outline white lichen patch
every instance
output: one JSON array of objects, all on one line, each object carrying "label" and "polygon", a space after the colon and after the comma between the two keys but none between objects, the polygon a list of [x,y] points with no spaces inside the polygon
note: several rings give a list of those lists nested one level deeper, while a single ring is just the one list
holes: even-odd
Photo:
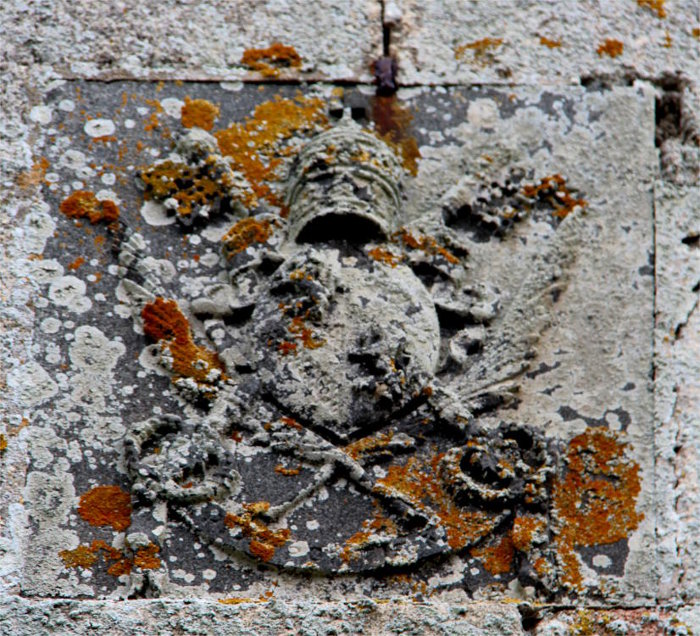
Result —
[{"label": "white lichen patch", "polygon": [[47,401],[58,393],[58,388],[57,384],[44,368],[37,361],[31,361],[26,364],[10,372],[8,376],[8,386],[14,391],[19,403],[25,407],[35,407]]},{"label": "white lichen patch", "polygon": [[297,541],[288,546],[289,555],[295,558],[300,558],[306,556],[309,552],[309,544],[305,541]]},{"label": "white lichen patch", "polygon": [[111,119],[100,118],[87,121],[84,126],[84,130],[86,134],[93,138],[98,138],[113,135],[116,129],[114,122]]},{"label": "white lichen patch", "polygon": [[40,329],[43,333],[48,334],[54,334],[58,332],[61,327],[61,322],[56,318],[52,317],[48,317],[43,320],[40,325]]},{"label": "white lichen patch", "polygon": [[492,128],[500,118],[498,106],[492,99],[477,99],[469,105],[467,116],[469,123],[473,126],[484,128]]},{"label": "white lichen patch", "polygon": [[159,101],[162,107],[166,114],[170,117],[178,119],[181,117],[181,110],[185,103],[181,100],[173,97],[169,97]]},{"label": "white lichen patch", "polygon": [[119,359],[125,352],[125,346],[117,340],[109,340],[99,329],[89,326],[82,326],[75,329],[75,341],[70,348],[70,358],[74,365],[82,371],[97,374],[107,374],[112,372]]},{"label": "white lichen patch", "polygon": [[106,406],[106,399],[112,394],[113,376],[114,369],[119,359],[126,351],[125,346],[117,340],[109,340],[99,329],[89,326],[80,326],[75,331],[75,339],[69,349],[69,357],[74,366],[79,372],[72,380],[73,389],[71,396],[75,403],[98,412],[104,411]]},{"label": "white lichen patch", "polygon": [[59,161],[59,164],[72,171],[76,172],[85,167],[87,160],[85,153],[79,150],[71,148],[66,151],[61,157]]},{"label": "white lichen patch", "polygon": [[75,111],[75,101],[68,99],[62,99],[58,105],[58,109],[64,112],[68,112],[69,113]]},{"label": "white lichen patch", "polygon": [[22,232],[21,236],[17,236],[25,254],[39,254],[43,253],[48,238],[52,236],[56,227],[55,221],[48,213],[48,205],[43,203],[36,206],[27,216],[22,229],[17,231]]},{"label": "white lichen patch", "polygon": [[92,301],[85,295],[86,291],[86,285],[84,281],[72,275],[68,275],[60,278],[52,282],[49,288],[48,295],[49,299],[57,306],[66,308],[73,312],[81,314],[89,310],[92,306]]},{"label": "white lichen patch", "polygon": [[61,278],[64,273],[64,266],[55,259],[47,259],[45,260],[36,260],[29,263],[28,269],[36,282],[42,285],[49,284]]},{"label": "white lichen patch", "polygon": [[51,122],[52,118],[52,112],[51,108],[45,105],[38,105],[31,109],[29,116],[30,120],[43,126],[47,125]]},{"label": "white lichen patch", "polygon": [[170,214],[165,205],[153,200],[146,200],[142,205],[140,209],[141,216],[149,225],[156,226],[162,226],[171,225],[176,222],[176,218],[174,214]]}]

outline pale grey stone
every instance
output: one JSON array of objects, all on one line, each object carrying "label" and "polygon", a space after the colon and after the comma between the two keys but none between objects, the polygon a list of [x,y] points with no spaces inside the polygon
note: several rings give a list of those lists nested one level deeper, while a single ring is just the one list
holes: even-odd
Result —
[{"label": "pale grey stone", "polygon": [[0,600],[0,634],[10,636],[18,634],[33,636],[47,633],[73,635],[92,634],[97,630],[116,636],[146,633],[156,636],[177,633],[239,635],[255,633],[263,636],[283,634],[325,634],[336,633],[380,635],[407,634],[438,636],[446,635],[475,636],[517,636],[525,634],[521,627],[520,615],[514,606],[491,603],[465,604],[443,602],[415,603],[398,600],[379,603],[366,599],[353,603],[331,603],[320,601],[288,601],[246,602],[230,605],[195,599],[184,601],[151,600],[127,601],[117,604],[104,601],[64,601],[32,600],[16,597]]},{"label": "pale grey stone", "polygon": [[[566,439],[590,422],[626,428],[644,481],[639,507],[646,517],[631,541],[624,582],[602,599],[631,606],[686,601],[675,617],[657,604],[664,618],[650,622],[682,635],[700,626],[697,607],[698,519],[698,333],[698,135],[698,4],[689,0],[662,3],[666,16],[631,0],[600,3],[422,3],[393,1],[384,3],[384,23],[390,28],[390,51],[399,61],[399,84],[525,84],[565,95],[567,85],[611,86],[611,94],[573,92],[598,122],[573,121],[574,139],[546,117],[514,124],[501,117],[492,98],[478,99],[463,120],[446,123],[420,146],[423,157],[415,184],[407,186],[405,212],[413,219],[446,203],[463,201],[476,183],[462,176],[486,168],[464,149],[490,147],[494,127],[502,148],[496,162],[527,161],[519,140],[536,138],[540,127],[559,141],[531,158],[531,164],[550,173],[565,164],[568,177],[602,200],[587,210],[594,236],[584,240],[556,318],[544,320],[530,369],[538,373],[523,378],[517,416],[543,424],[550,434]],[[55,587],[51,583],[63,569],[56,550],[77,546],[78,534],[57,526],[74,485],[68,475],[80,465],[95,470],[98,454],[120,442],[126,432],[113,401],[129,401],[138,382],[71,397],[71,371],[52,374],[59,395],[39,369],[71,361],[68,349],[40,348],[50,338],[76,338],[88,308],[79,298],[70,300],[77,312],[40,330],[34,313],[49,304],[44,291],[68,272],[56,260],[36,260],[55,229],[44,222],[54,214],[31,183],[40,160],[52,147],[56,121],[81,107],[69,96],[50,106],[44,103],[45,91],[59,89],[65,78],[163,77],[220,80],[232,96],[243,89],[240,60],[245,48],[268,46],[274,40],[294,46],[304,60],[297,77],[371,80],[370,63],[382,53],[379,3],[292,8],[286,3],[180,3],[3,3],[0,13],[4,37],[0,37],[0,186],[0,244],[3,250],[0,292],[2,409],[8,448],[2,453],[0,567],[0,588],[16,594],[23,579],[24,594],[93,595],[94,583],[72,574]],[[322,632],[333,620],[321,613],[305,622],[299,617],[313,614],[310,601],[302,610],[268,604],[227,607],[202,600],[208,591],[185,581],[186,571],[173,566],[173,580],[159,582],[164,595],[199,598],[194,601],[40,601],[6,598],[0,628],[8,633],[76,633],[97,625],[107,632],[132,633],[144,623],[167,633],[179,628],[205,634],[221,626],[222,615],[244,631],[274,628]],[[410,609],[380,605],[375,623],[352,618],[337,627],[386,633],[389,618],[381,608],[396,616],[392,629],[414,628],[426,633],[522,633],[515,605],[466,605],[466,617],[442,621],[444,605],[434,601]],[[681,133],[663,142],[655,159],[652,89],[663,99],[669,76],[683,77]],[[488,337],[481,325],[466,331],[450,345],[455,361],[465,363],[464,347]],[[649,384],[651,340],[650,273],[655,275],[654,392],[653,420]],[[25,425],[34,415],[33,402],[46,396],[56,404],[63,416]],[[64,155],[74,181],[93,179],[95,173],[78,154]],[[537,633],[564,634],[576,619],[559,614],[543,622]],[[604,149],[615,170],[597,170],[598,142],[609,131],[616,131]],[[572,401],[562,414],[551,376],[561,376]],[[622,55],[613,58],[595,51],[608,38],[622,42]],[[587,576],[605,576],[607,554],[594,554]],[[64,442],[72,430],[80,430],[97,454],[84,454],[78,441]],[[105,412],[82,420],[76,405],[88,399]],[[33,369],[42,383],[34,393],[15,383]],[[144,581],[136,576],[112,589],[117,596],[137,590]],[[577,340],[588,343],[586,356],[556,353]],[[469,124],[440,149],[436,143],[446,129]],[[402,89],[401,98],[419,105],[422,86]],[[40,533],[26,513],[40,508],[47,513]],[[92,305],[111,312],[117,301],[94,294]],[[652,204],[655,231],[653,264],[647,254]],[[465,49],[458,61],[455,52],[488,37],[503,43]],[[130,291],[134,307],[152,293],[141,287]],[[163,512],[154,509],[154,536],[163,534]],[[137,547],[153,537],[135,531],[127,538]],[[290,599],[308,590],[284,579]],[[452,563],[443,576],[446,585],[464,565]],[[470,311],[489,320],[488,301]],[[114,355],[120,342],[100,328]],[[599,213],[602,209],[619,211],[619,224]],[[493,267],[493,276],[507,282],[509,270]],[[142,364],[149,374],[158,366],[144,354]],[[614,623],[617,630],[635,624],[625,616]],[[45,178],[53,182],[60,169],[52,164]],[[488,300],[494,290],[479,286],[478,293]],[[36,469],[28,479],[25,473],[30,458]],[[653,82],[627,87],[635,77]],[[163,101],[163,107],[174,113],[179,105]],[[146,267],[167,278],[152,260]],[[231,360],[243,360],[241,351],[230,351]],[[119,458],[112,476],[123,476]],[[124,319],[136,312],[124,304]],[[351,611],[329,612],[347,619]],[[538,88],[525,99],[537,102]],[[188,289],[203,284],[190,277]],[[43,472],[57,455],[53,472]]]},{"label": "pale grey stone", "polygon": [[[517,3],[510,0],[484,2],[397,0],[401,19],[392,29],[392,52],[397,56],[401,81],[407,84],[426,83],[466,83],[527,84],[540,86],[576,84],[600,76],[652,78],[679,72],[697,83],[700,65],[700,47],[692,29],[698,27],[697,4],[694,0],[683,0],[673,3],[637,3],[627,0],[563,2],[533,2]],[[620,55],[613,57],[597,50],[608,40],[622,43]],[[662,19],[654,8],[642,4],[658,6],[666,15]]]}]

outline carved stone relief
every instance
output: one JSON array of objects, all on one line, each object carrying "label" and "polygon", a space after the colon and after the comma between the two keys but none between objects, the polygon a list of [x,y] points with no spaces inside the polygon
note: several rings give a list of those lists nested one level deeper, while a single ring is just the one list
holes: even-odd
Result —
[{"label": "carved stone relief", "polygon": [[[454,91],[446,97],[429,91],[369,102],[359,114],[335,88],[265,97],[213,88],[208,100],[183,98],[183,87],[168,87],[170,97],[145,97],[126,86],[113,118],[90,117],[81,124],[85,135],[56,144],[61,171],[84,175],[66,189],[52,188],[47,174],[48,219],[58,231],[35,270],[53,306],[81,321],[67,349],[71,362],[84,374],[58,380],[48,399],[81,431],[61,425],[66,462],[78,517],[65,511],[49,533],[38,524],[35,536],[57,564],[47,578],[31,567],[27,587],[44,590],[48,580],[67,580],[80,594],[108,594],[117,578],[125,595],[155,595],[194,585],[221,597],[262,589],[273,577],[295,587],[312,578],[321,588],[378,594],[395,586],[427,591],[457,587],[474,594],[516,594],[529,598],[593,593],[624,578],[647,541],[642,488],[648,392],[642,384],[628,406],[625,396],[648,371],[642,363],[625,379],[624,365],[644,347],[633,318],[617,336],[620,363],[602,360],[595,374],[597,344],[565,323],[588,295],[592,314],[604,300],[591,276],[613,292],[600,314],[604,326],[625,303],[614,287],[631,286],[645,299],[652,291],[641,281],[650,216],[643,206],[622,231],[611,207],[620,196],[589,175],[596,158],[562,156],[553,144],[587,135],[603,166],[616,166],[615,153],[600,138],[605,109],[631,108],[648,115],[650,99],[644,92],[550,94]],[[73,246],[90,241],[99,250],[101,299],[89,299]],[[618,173],[620,193],[632,193],[645,172]],[[214,125],[228,97],[237,109],[228,128]],[[122,142],[115,128],[133,130],[135,114],[143,110],[141,131]],[[115,183],[113,193],[94,193],[86,184],[95,179]],[[114,463],[112,481],[89,458],[98,447],[99,463]],[[608,260],[600,251],[613,237],[622,247]],[[61,108],[74,88],[67,85],[54,96]],[[67,110],[64,125],[72,129],[80,119]],[[634,237],[628,251],[622,237]],[[114,314],[100,315],[100,303]]]}]

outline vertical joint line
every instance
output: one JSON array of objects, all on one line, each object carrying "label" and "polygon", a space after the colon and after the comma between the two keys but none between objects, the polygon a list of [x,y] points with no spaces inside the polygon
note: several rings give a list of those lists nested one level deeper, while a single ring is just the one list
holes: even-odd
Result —
[{"label": "vertical joint line", "polygon": [[384,0],[381,0],[381,20],[382,26],[383,48],[383,56],[387,57],[390,55],[391,35],[391,26],[386,24],[385,19],[385,5]]}]

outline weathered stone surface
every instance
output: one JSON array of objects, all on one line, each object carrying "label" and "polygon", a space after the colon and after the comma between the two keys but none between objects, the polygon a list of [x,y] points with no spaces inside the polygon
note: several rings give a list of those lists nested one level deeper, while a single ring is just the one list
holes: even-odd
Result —
[{"label": "weathered stone surface", "polygon": [[697,4],[691,0],[675,2],[649,2],[630,0],[618,0],[610,2],[534,2],[516,3],[509,0],[465,3],[458,0],[431,3],[409,0],[390,0],[396,16],[392,30],[392,53],[396,55],[402,83],[478,83],[551,85],[576,84],[607,75],[654,78],[667,74],[681,73],[697,81],[700,62]]},{"label": "weathered stone surface", "polygon": [[622,634],[652,634],[660,636],[693,636],[698,625],[697,607],[690,606],[678,610],[659,608],[621,609],[583,609],[559,612],[553,617],[544,618],[534,629],[535,636],[561,636],[593,634],[615,635]]},{"label": "weathered stone surface", "polygon": [[[146,78],[175,76],[179,79],[208,77],[229,79],[256,78],[323,77],[329,79],[369,79],[369,65],[381,52],[380,4],[373,0],[314,3],[280,1],[276,2],[260,1],[237,3],[218,1],[205,4],[167,0],[156,7],[133,0],[118,3],[58,1],[30,7],[22,3],[5,3],[2,10],[5,34],[2,53],[7,63],[41,65],[63,75],[83,77],[123,77]],[[285,48],[245,56],[246,51],[263,51],[275,43],[294,48],[300,59]],[[281,72],[271,73],[264,63]]]},{"label": "weathered stone surface", "polygon": [[[697,609],[697,379],[698,375],[697,272],[698,92],[698,10],[694,3],[617,1],[602,5],[486,3],[462,6],[384,2],[383,12],[400,84],[525,84],[541,88],[401,88],[398,101],[372,102],[370,85],[346,93],[345,102],[359,120],[373,111],[376,129],[391,134],[407,167],[418,175],[404,180],[402,212],[410,223],[425,218],[455,222],[466,192],[479,183],[481,200],[468,200],[474,217],[459,230],[477,238],[486,226],[500,238],[470,247],[470,272],[485,272],[501,282],[503,299],[551,232],[524,237],[522,221],[513,232],[502,216],[509,203],[493,191],[513,189],[497,169],[512,165],[532,166],[532,185],[561,172],[573,197],[587,200],[574,263],[562,259],[563,291],[540,327],[528,368],[516,378],[521,389],[506,411],[507,419],[538,426],[550,444],[559,445],[559,472],[582,457],[563,446],[588,426],[618,429],[619,441],[628,442],[621,467],[639,465],[642,489],[633,509],[644,516],[628,541],[587,546],[572,534],[558,536],[573,544],[587,591],[577,602],[620,603],[630,609],[555,613],[545,605],[523,610],[523,627],[543,633],[629,632],[690,633],[700,625]],[[179,226],[151,227],[146,223],[168,220],[155,205],[139,217],[141,202],[132,174],[119,173],[118,162],[146,167],[171,150],[164,129],[178,133],[180,102],[166,102],[162,112],[146,99],[209,97],[223,108],[216,129],[243,118],[277,91],[292,98],[296,89],[282,86],[251,99],[237,80],[293,77],[370,80],[369,63],[381,54],[380,5],[283,13],[282,5],[246,5],[245,10],[208,3],[195,14],[191,4],[167,4],[146,16],[135,6],[30,5],[6,2],[0,9],[5,30],[0,42],[0,182],[0,233],[4,262],[0,279],[2,336],[1,384],[10,398],[3,400],[0,579],[6,593],[84,595],[159,593],[187,598],[232,594],[216,587],[231,575],[210,574],[239,561],[229,554],[194,580],[187,575],[203,547],[192,528],[176,528],[158,553],[135,507],[130,530],[124,531],[124,496],[117,490],[92,490],[92,504],[106,493],[123,506],[110,525],[90,526],[78,501],[93,485],[131,487],[121,448],[129,424],[149,417],[155,401],[180,407],[188,382],[172,382],[147,354],[133,360],[147,338],[128,329],[132,316],[114,316],[114,275],[102,269],[119,256],[108,252],[105,225],[84,223],[85,233],[61,235],[70,225],[56,209],[75,189],[90,186],[106,200],[117,192],[123,219],[130,216],[157,242],[189,233]],[[421,585],[418,579],[332,589],[347,598],[421,593],[459,586],[478,597],[530,597],[525,573],[492,576],[482,566],[487,553],[482,552],[465,584],[463,565],[452,556]],[[225,80],[220,89],[209,84],[134,88],[121,117],[98,109],[114,97],[114,86],[87,83],[81,96],[96,121],[71,133],[59,128],[70,108],[44,108],[78,83],[63,84],[63,78],[124,77]],[[252,560],[239,593],[257,598],[272,591],[283,602],[329,593],[329,584],[270,570],[249,586],[257,568]],[[87,602],[86,622],[131,632],[129,613],[145,601]],[[487,316],[483,325],[451,343],[448,352],[460,363],[475,361],[463,351],[502,329],[483,303],[472,303],[471,315]],[[15,634],[34,621],[62,621],[58,604],[28,601],[21,612],[12,598],[6,605]],[[174,254],[158,253],[145,269],[184,284],[170,297],[187,300],[199,284],[191,270],[184,277]],[[499,439],[498,416],[480,411],[484,399],[468,402],[486,431],[471,456],[480,467],[494,455],[489,442]],[[242,204],[257,194],[216,159],[203,174],[221,182],[220,199],[239,191]],[[202,458],[217,438],[184,422],[191,439],[171,445],[178,457]],[[654,420],[647,383],[651,345],[650,272],[654,278]],[[239,606],[243,617],[259,612],[261,634],[278,610],[263,603]],[[62,420],[53,405],[71,402],[95,415]],[[242,65],[245,49],[266,48],[275,40],[298,51],[276,47],[260,67],[253,52]],[[75,153],[47,166],[42,158],[70,147],[84,148],[94,167]],[[500,611],[491,605],[482,616],[472,605],[467,614],[481,628]],[[337,116],[339,99],[328,85],[315,91]],[[516,237],[529,239],[522,259],[506,259]],[[73,552],[76,567],[67,568],[55,549],[63,541]],[[470,383],[494,359],[487,356],[464,372]],[[190,114],[206,127],[213,112],[195,103]],[[147,568],[168,554],[182,559],[168,562],[166,576]],[[183,627],[206,632],[209,624],[190,613]],[[102,251],[80,263],[94,238],[105,241]],[[98,138],[110,131],[103,118],[117,122],[117,142]],[[393,82],[390,63],[378,65],[384,87]],[[43,248],[64,270],[36,261]],[[138,364],[146,367],[138,381],[122,381]],[[226,11],[254,16],[235,22],[220,19]],[[165,614],[149,610],[140,616],[157,625]],[[52,307],[63,314],[58,323],[42,312]],[[199,247],[188,245],[180,260],[192,259]],[[157,493],[156,518],[169,506]],[[114,576],[137,560],[130,578]],[[111,207],[96,203],[95,214],[109,216]],[[585,355],[564,347],[585,341]],[[406,128],[403,107],[412,112],[413,125]],[[474,484],[463,478],[460,492],[472,492]],[[434,599],[419,615],[439,611]],[[517,626],[514,604],[503,609]],[[654,240],[647,230],[653,204]],[[199,269],[215,270],[212,255]],[[619,224],[600,210],[620,213]],[[415,166],[414,139],[422,156]],[[150,484],[160,494],[160,476]],[[123,548],[128,533],[132,554]]]},{"label": "weathered stone surface", "polygon": [[[11,371],[8,382],[34,424],[25,431],[31,457],[26,496],[30,535],[22,583],[25,593],[61,596],[255,594],[271,585],[299,592],[302,572],[323,574],[317,585],[331,596],[390,595],[393,589],[440,591],[458,585],[477,595],[545,598],[594,593],[640,600],[654,595],[651,477],[651,288],[648,261],[651,248],[652,94],[644,85],[610,91],[409,90],[386,100],[346,94],[357,119],[332,120],[338,91],[321,85],[301,96],[287,87],[231,92],[220,86],[65,83],[46,96],[53,126],[35,146],[45,157],[46,204],[26,221],[28,259],[16,263],[42,290],[34,305],[40,332],[32,363]],[[600,470],[612,480],[609,502],[580,514],[577,510],[604,481],[581,462],[582,452],[607,453]],[[498,477],[491,466],[517,466],[512,477]],[[374,575],[371,579],[335,579],[350,572]],[[194,119],[212,132],[186,126]]]},{"label": "weathered stone surface", "polygon": [[[485,636],[495,635],[514,636],[524,634],[517,607],[492,603],[461,605],[457,603],[412,603],[404,601],[375,602],[369,599],[356,603],[295,602],[251,602],[247,601],[225,604],[201,600],[176,601],[158,600],[142,600],[119,604],[95,601],[33,601],[17,597],[0,601],[0,634],[9,636],[17,634],[30,635],[52,633],[81,635],[94,633],[98,630],[117,636],[129,636],[147,629],[149,634],[158,635],[178,633],[197,634],[325,634],[329,633],[366,634],[407,634]],[[128,605],[128,612],[123,612],[121,605]]]}]

